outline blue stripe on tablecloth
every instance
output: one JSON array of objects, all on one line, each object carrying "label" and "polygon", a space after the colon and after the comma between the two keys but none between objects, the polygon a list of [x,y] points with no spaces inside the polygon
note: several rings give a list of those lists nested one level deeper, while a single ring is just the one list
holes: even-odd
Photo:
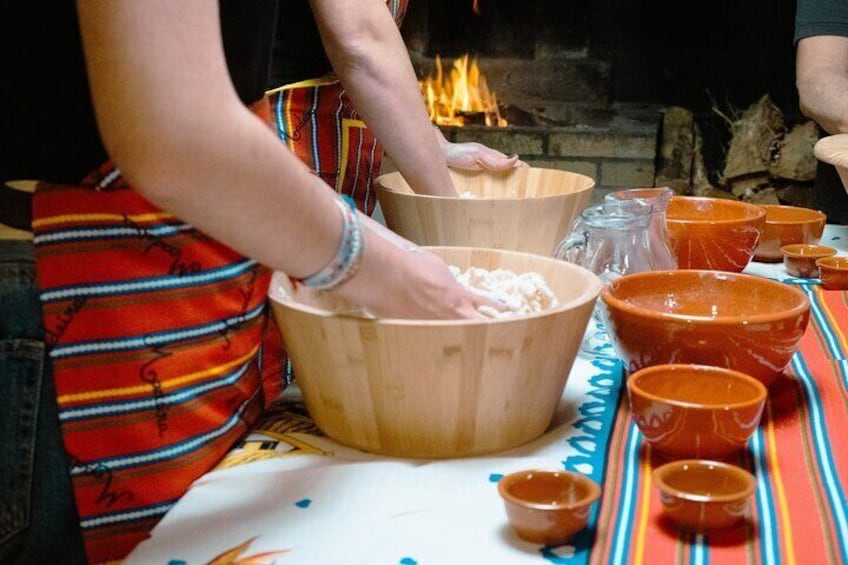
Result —
[{"label": "blue stripe on tablecloth", "polygon": [[764,428],[760,427],[750,439],[750,447],[752,452],[757,483],[756,500],[761,551],[761,559],[763,563],[776,565],[780,563],[781,554],[777,537],[777,521],[775,513],[776,504],[770,483],[768,479],[768,468],[764,437]]},{"label": "blue stripe on tablecloth", "polygon": [[823,338],[828,351],[828,355],[833,359],[846,359],[845,353],[842,349],[839,341],[834,333],[830,328],[829,320],[824,312],[820,301],[821,295],[815,291],[813,285],[799,285],[811,301],[811,316],[816,326]]},{"label": "blue stripe on tablecloth", "polygon": [[[800,354],[796,354],[792,361],[792,368],[803,387],[807,400],[807,409],[815,456],[821,471],[820,478],[826,494],[826,499],[830,507],[830,513],[836,527],[842,562],[848,564],[848,517],[846,517],[846,496],[838,477],[837,468],[830,449],[826,423],[822,410],[821,395],[814,379]],[[838,437],[837,430],[834,430],[834,438]]]},{"label": "blue stripe on tablecloth", "polygon": [[[624,389],[624,371],[622,363],[616,359],[598,359],[592,361],[592,366],[600,371],[589,378],[590,387],[584,396],[588,399],[577,407],[579,418],[572,424],[579,432],[568,438],[567,443],[578,453],[561,461],[565,470],[582,473],[603,486],[609,455],[606,449],[615,426],[615,420]],[[568,559],[567,563],[576,565],[588,563],[594,544],[601,503],[597,502],[592,507],[586,529],[582,530],[571,542],[575,548],[575,554]],[[543,551],[542,556],[552,563],[563,563],[562,558],[551,551]]]}]

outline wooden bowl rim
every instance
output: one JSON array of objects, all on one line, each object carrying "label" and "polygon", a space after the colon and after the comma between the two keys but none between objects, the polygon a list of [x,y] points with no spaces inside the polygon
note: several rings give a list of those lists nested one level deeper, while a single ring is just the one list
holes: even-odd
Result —
[{"label": "wooden bowl rim", "polygon": [[553,262],[575,272],[587,282],[587,287],[579,294],[567,302],[561,302],[558,306],[540,312],[512,317],[477,319],[464,319],[442,320],[385,318],[369,318],[347,313],[338,313],[314,307],[295,300],[290,296],[288,300],[274,295],[273,289],[269,289],[268,298],[282,307],[321,318],[331,318],[366,324],[400,327],[406,326],[412,327],[490,326],[494,324],[519,324],[527,321],[563,313],[576,309],[596,299],[600,293],[603,284],[597,276],[586,268],[550,257],[527,252],[499,249],[462,246],[421,246],[426,250],[437,250],[444,249],[456,251],[493,252],[503,255],[533,256],[546,262]]},{"label": "wooden bowl rim", "polygon": [[[766,209],[766,225],[774,226],[777,225],[794,225],[816,223],[826,221],[827,215],[821,211],[810,208],[786,205],[764,204],[760,206]],[[794,220],[778,219],[769,219],[768,212],[771,209],[778,209],[798,211],[802,211],[801,213],[807,214],[808,218]]]},{"label": "wooden bowl rim", "polygon": [[[538,167],[530,167],[531,169],[565,174],[582,178],[588,181],[585,185],[577,190],[570,192],[537,196],[531,198],[511,196],[475,196],[475,198],[467,198],[448,196],[418,194],[414,192],[404,192],[383,184],[383,179],[390,177],[398,177],[403,178],[399,171],[379,175],[375,180],[374,185],[377,191],[384,191],[403,198],[429,200],[441,202],[457,202],[463,205],[474,205],[473,202],[505,201],[511,202],[528,201],[535,201],[560,198],[570,198],[588,191],[592,191],[596,185],[595,180],[590,176],[570,171]],[[485,171],[468,171],[472,173],[485,173]]]},{"label": "wooden bowl rim", "polygon": [[816,265],[822,268],[829,269],[835,272],[848,272],[848,257],[835,255],[831,255],[829,256],[816,259]]},{"label": "wooden bowl rim", "polygon": [[[824,258],[833,256],[838,252],[836,248],[822,245],[797,243],[785,245],[780,248],[783,255],[793,259],[811,259]],[[814,253],[803,253],[801,249],[813,252]]]}]

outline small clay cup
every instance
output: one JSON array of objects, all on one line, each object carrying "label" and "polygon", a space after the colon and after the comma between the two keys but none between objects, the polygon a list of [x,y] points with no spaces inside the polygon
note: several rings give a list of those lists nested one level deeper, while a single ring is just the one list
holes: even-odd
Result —
[{"label": "small clay cup", "polygon": [[701,532],[734,526],[744,519],[747,499],[756,491],[756,478],[749,472],[741,468],[730,464],[702,459],[688,459],[667,463],[655,469],[652,476],[656,486],[659,490],[664,513],[683,530]]},{"label": "small clay cup", "polygon": [[838,252],[835,248],[826,246],[806,244],[791,244],[780,248],[783,255],[784,266],[788,274],[802,278],[817,278],[821,275],[816,262],[818,259],[832,256]]},{"label": "small clay cup", "polygon": [[823,287],[828,290],[848,290],[848,257],[840,256],[831,256],[816,260],[816,264],[820,271],[821,282]]},{"label": "small clay cup", "polygon": [[761,382],[741,372],[719,367],[690,364],[667,364],[648,367],[633,373],[626,381],[632,416],[647,442],[655,449],[664,454],[676,458],[722,458],[742,449],[759,425],[767,395],[767,389]]},{"label": "small clay cup", "polygon": [[504,501],[506,512],[511,525],[519,537],[528,542],[547,545],[555,545],[565,543],[586,526],[592,504],[600,497],[601,489],[599,485],[589,478],[579,473],[564,471],[523,470],[505,476],[498,482],[498,490]]}]

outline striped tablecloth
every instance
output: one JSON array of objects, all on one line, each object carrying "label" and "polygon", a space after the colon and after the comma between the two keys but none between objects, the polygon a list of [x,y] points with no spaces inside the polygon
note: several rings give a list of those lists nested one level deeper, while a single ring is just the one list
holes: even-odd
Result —
[{"label": "striped tablecloth", "polygon": [[[760,428],[736,463],[752,471],[759,482],[745,521],[734,529],[703,535],[681,534],[661,517],[659,497],[649,478],[653,466],[659,463],[630,418],[623,386],[623,370],[620,362],[578,356],[550,430],[535,442],[496,456],[429,462],[383,458],[345,448],[321,435],[297,400],[280,403],[253,434],[223,462],[221,468],[201,478],[128,559],[127,563],[199,564],[203,563],[417,565],[490,564],[744,564],[848,564],[848,355],[848,292],[823,290],[817,283],[788,277],[780,265],[752,264],[747,271],[801,286],[812,302],[812,321],[786,374],[770,387],[769,399]],[[593,507],[589,527],[567,545],[541,548],[519,540],[508,527],[496,487],[499,477],[513,470],[542,467],[575,470],[590,476],[603,486],[602,500]],[[830,225],[822,241],[848,253],[848,230],[834,231]]]}]

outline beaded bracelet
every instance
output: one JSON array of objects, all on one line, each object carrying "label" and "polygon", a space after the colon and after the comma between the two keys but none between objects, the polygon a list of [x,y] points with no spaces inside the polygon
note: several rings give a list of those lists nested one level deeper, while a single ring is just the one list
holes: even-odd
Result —
[{"label": "beaded bracelet", "polygon": [[343,223],[342,237],[335,256],[331,261],[316,273],[295,281],[305,286],[321,290],[330,290],[340,285],[351,278],[357,271],[364,247],[364,240],[359,222],[354,207],[347,204],[341,199],[337,199],[336,203],[342,213]]}]

